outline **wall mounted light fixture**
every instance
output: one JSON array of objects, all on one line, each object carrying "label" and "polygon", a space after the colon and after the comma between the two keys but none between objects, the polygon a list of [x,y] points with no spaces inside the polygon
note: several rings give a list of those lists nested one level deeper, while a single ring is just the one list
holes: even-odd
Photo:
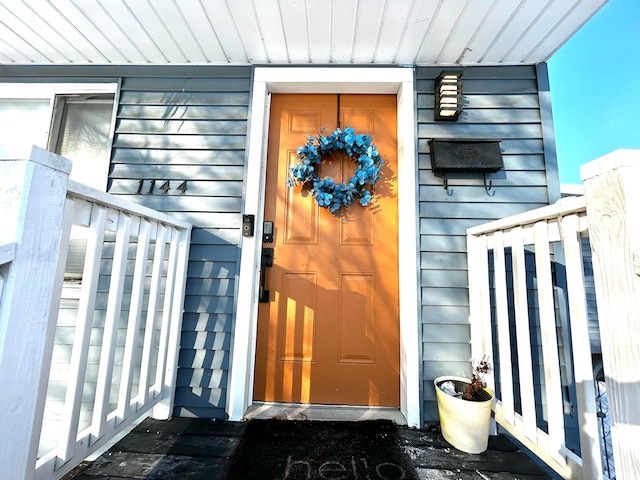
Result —
[{"label": "wall mounted light fixture", "polygon": [[435,121],[456,121],[462,112],[462,84],[461,80],[462,72],[458,71],[444,71],[435,79]]}]

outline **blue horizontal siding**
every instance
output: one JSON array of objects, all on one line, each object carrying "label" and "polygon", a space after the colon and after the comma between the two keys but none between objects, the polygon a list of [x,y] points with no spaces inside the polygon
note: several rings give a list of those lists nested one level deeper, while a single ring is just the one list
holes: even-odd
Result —
[{"label": "blue horizontal siding", "polygon": [[[175,415],[224,419],[239,249],[242,200],[251,77],[250,67],[73,66],[49,67],[12,67],[11,81],[112,82],[121,80],[109,179],[109,192],[182,218],[194,224],[179,361]],[[446,374],[469,374],[469,311],[465,228],[543,205],[549,201],[545,144],[535,66],[470,67],[464,69],[464,111],[457,123],[434,122],[434,79],[440,74],[441,67],[420,67],[416,69],[418,184],[420,225],[419,240],[420,295],[424,421],[437,421],[433,378]],[[489,176],[494,186],[491,197],[485,193],[480,176],[465,174],[450,179],[449,193],[431,170],[430,138],[499,138],[505,169]],[[169,180],[173,189],[165,195],[137,194],[138,180],[162,182]],[[184,179],[189,187],[183,196],[174,189]]]},{"label": "blue horizontal siding", "polygon": [[[434,79],[440,74],[441,68],[417,68],[418,168],[422,353],[424,421],[430,423],[438,421],[433,380],[438,375],[469,375],[471,362],[468,283],[466,253],[466,228],[548,204],[549,198],[542,125],[536,68],[532,66],[464,68],[463,78],[463,112],[457,122],[434,122]],[[494,184],[490,196],[485,192],[482,175],[468,173],[449,175],[449,190],[443,189],[443,180],[432,172],[429,142],[431,138],[499,139],[505,168],[486,177]]]},{"label": "blue horizontal siding", "polygon": [[[185,220],[193,224],[178,372],[178,387],[176,392],[174,415],[191,417],[224,418],[238,265],[248,112],[251,77],[251,69],[230,67],[210,70],[209,76],[203,71],[191,69],[192,76],[182,76],[175,70],[167,70],[165,75],[153,75],[154,70],[140,71],[139,75],[123,75],[112,151],[109,192]],[[156,180],[156,188],[168,179],[172,188],[165,194],[156,190],[151,194],[147,193],[150,180]],[[175,188],[184,180],[188,189],[183,194]],[[137,193],[139,180],[143,180],[143,192]]]}]

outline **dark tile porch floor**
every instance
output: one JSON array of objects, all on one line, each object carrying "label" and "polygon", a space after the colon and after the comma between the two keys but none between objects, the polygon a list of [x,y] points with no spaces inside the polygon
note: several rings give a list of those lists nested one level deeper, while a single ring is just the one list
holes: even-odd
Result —
[{"label": "dark tile porch floor", "polygon": [[[66,476],[63,480],[111,480],[134,479],[157,480],[224,480],[233,454],[243,434],[246,423],[180,418],[175,418],[169,421],[145,420],[113,447],[94,462],[83,464]],[[448,444],[437,429],[419,430],[399,426],[399,434],[402,447],[411,460],[420,479],[427,480],[453,479],[468,480],[504,480],[508,479],[529,480],[540,480],[552,478],[539,466],[504,436],[491,437],[488,450],[479,456],[460,452]],[[343,480],[375,480],[371,479],[353,479],[347,477]]]}]

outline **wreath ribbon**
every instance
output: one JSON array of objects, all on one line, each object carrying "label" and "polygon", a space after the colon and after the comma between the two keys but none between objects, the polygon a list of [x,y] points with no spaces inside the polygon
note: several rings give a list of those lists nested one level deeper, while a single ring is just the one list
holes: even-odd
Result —
[{"label": "wreath ribbon", "polygon": [[[290,187],[307,184],[318,205],[329,210],[334,216],[340,216],[340,208],[349,206],[357,200],[362,206],[366,206],[371,201],[373,187],[380,179],[380,171],[383,161],[369,134],[355,134],[355,129],[346,126],[342,131],[339,127],[329,135],[323,135],[322,130],[317,137],[309,136],[307,143],[298,147],[297,152],[299,162],[289,169],[289,177],[287,182]],[[320,178],[317,171],[323,157],[339,151],[344,151],[357,165],[353,176],[348,183],[335,183],[331,177]]]}]

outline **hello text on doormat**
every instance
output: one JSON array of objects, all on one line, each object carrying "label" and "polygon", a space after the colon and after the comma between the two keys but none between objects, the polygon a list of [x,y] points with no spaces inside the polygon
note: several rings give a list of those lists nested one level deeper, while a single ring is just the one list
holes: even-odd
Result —
[{"label": "hello text on doormat", "polygon": [[321,422],[274,420],[253,420],[248,426],[232,460],[227,480],[326,480],[417,480],[415,470],[400,448],[395,425],[388,421],[344,422]]}]

